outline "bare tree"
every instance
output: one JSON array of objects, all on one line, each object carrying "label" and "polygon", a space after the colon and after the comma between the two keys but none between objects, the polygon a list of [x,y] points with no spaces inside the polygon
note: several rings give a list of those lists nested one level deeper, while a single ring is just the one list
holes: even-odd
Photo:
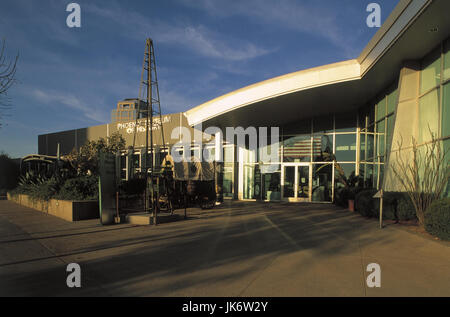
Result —
[{"label": "bare tree", "polygon": [[[414,138],[412,138],[412,146],[408,148],[404,147],[402,138],[398,143],[398,150],[396,153],[396,160],[391,166],[392,171],[404,191],[406,191],[412,202],[416,211],[416,215],[419,221],[420,225],[424,225],[424,213],[433,201],[441,198],[448,183],[450,176],[450,165],[449,150],[442,149],[443,145],[441,140],[438,140],[433,132],[429,129],[431,136],[431,141],[423,145],[419,146]],[[412,153],[407,153],[408,149]]]},{"label": "bare tree", "polygon": [[2,125],[1,121],[4,115],[4,111],[10,108],[10,101],[7,95],[9,89],[16,81],[15,77],[17,68],[17,62],[19,57],[18,53],[14,60],[8,60],[6,53],[6,44],[4,39],[2,42],[0,53],[0,129]]}]

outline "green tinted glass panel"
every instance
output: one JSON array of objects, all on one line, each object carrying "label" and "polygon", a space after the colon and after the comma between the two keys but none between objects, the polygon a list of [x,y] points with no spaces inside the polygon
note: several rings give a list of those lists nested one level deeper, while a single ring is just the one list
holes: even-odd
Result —
[{"label": "green tinted glass panel", "polygon": [[386,116],[386,100],[384,97],[376,106],[376,119],[377,121],[381,119]]},{"label": "green tinted glass panel", "polygon": [[421,79],[421,90],[420,88],[421,94],[426,92],[440,84],[441,61],[440,58],[440,50],[437,50],[431,54],[424,60],[422,64]]},{"label": "green tinted glass panel", "polygon": [[312,178],[312,193],[311,197],[312,201],[323,202],[325,201],[330,202],[332,201],[332,182],[333,164],[324,164],[326,165],[318,164],[313,165]]},{"label": "green tinted glass panel", "polygon": [[382,165],[379,165],[379,188],[381,188],[383,183],[384,171],[384,164],[380,164]]},{"label": "green tinted glass panel", "polygon": [[360,161],[365,161],[366,156],[366,135],[365,133],[361,133],[360,136]]},{"label": "green tinted glass panel", "polygon": [[244,199],[255,199],[254,185],[255,177],[255,166],[244,166]]},{"label": "green tinted glass panel", "polygon": [[374,169],[374,165],[372,164],[364,164],[365,169],[364,172],[364,187],[369,188],[373,187]]},{"label": "green tinted glass panel", "polygon": [[430,129],[433,134],[437,135],[438,131],[439,115],[439,89],[436,89],[427,94],[420,99],[419,104],[419,143],[425,142],[431,139]]},{"label": "green tinted glass panel", "polygon": [[445,44],[444,49],[444,76],[444,80],[450,79],[450,39],[448,39]]},{"label": "green tinted glass panel", "polygon": [[444,86],[443,106],[442,109],[442,120],[441,124],[442,130],[442,135],[443,137],[450,136],[450,83],[449,83]]},{"label": "green tinted glass panel", "polygon": [[344,161],[342,162],[351,161],[355,161],[356,159],[356,134],[342,135],[337,134],[336,137],[336,151],[335,155],[337,161]]},{"label": "green tinted glass panel", "polygon": [[262,193],[263,195],[263,200],[278,201],[281,199],[281,179],[280,166],[278,165],[277,167],[271,166],[273,167],[269,168],[270,173],[262,173],[263,183],[262,181],[263,189]]},{"label": "green tinted glass panel", "polygon": [[374,164],[373,167],[374,167],[373,170],[373,179],[372,177],[373,182],[372,186],[373,188],[377,188],[378,186],[378,177],[379,169],[378,171],[379,165],[380,164]]},{"label": "green tinted glass panel", "polygon": [[335,179],[336,187],[343,187],[345,179],[347,179],[353,174],[354,176],[355,170],[355,164],[338,164],[335,169]]},{"label": "green tinted glass panel", "polygon": [[315,135],[313,138],[313,157],[315,162],[326,162],[331,161],[333,160],[332,156],[333,152],[333,136],[332,134],[329,134],[325,135]]},{"label": "green tinted glass panel", "polygon": [[[448,139],[443,142],[444,144],[443,149],[444,147],[444,153],[446,153],[445,161],[448,166],[450,163],[450,139]],[[443,196],[446,197],[450,197],[450,178],[447,183],[446,189]]]},{"label": "green tinted glass panel", "polygon": [[384,133],[385,131],[385,120],[381,120],[381,121],[377,123],[376,130],[377,128],[377,133]]},{"label": "green tinted glass panel", "polygon": [[385,120],[381,120],[377,125],[377,132],[378,130],[377,137],[377,150],[378,148],[377,155],[380,156],[384,156],[385,152]]},{"label": "green tinted glass panel", "polygon": [[391,93],[388,97],[387,108],[387,113],[389,114],[395,111],[396,106],[398,101],[398,89],[395,90],[395,91]]},{"label": "green tinted glass panel", "polygon": [[222,177],[223,178],[222,183],[222,189],[224,197],[233,197],[233,173],[234,169],[233,168],[233,164],[227,163],[225,163],[224,166]]},{"label": "green tinted glass panel", "polygon": [[374,156],[374,135],[372,134],[367,134],[366,143],[367,141],[367,151],[366,149],[367,156],[367,160],[371,162]]},{"label": "green tinted glass panel", "polygon": [[386,119],[387,120],[387,124],[386,147],[387,150],[390,150],[391,141],[393,133],[394,127],[394,123],[395,117],[393,116],[391,116]]}]

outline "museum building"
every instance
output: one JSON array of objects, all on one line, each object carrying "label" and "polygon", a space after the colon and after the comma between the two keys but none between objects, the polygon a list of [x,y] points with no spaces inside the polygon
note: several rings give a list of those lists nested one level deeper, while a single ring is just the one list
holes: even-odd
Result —
[{"label": "museum building", "polygon": [[[181,153],[185,150],[179,146],[182,132],[172,139],[174,129],[188,129],[194,137],[199,126],[203,130],[214,126],[225,131],[227,127],[279,127],[278,152],[279,161],[267,163],[261,160],[261,148],[250,150],[247,142],[243,145],[236,142],[224,142],[219,156],[217,144],[208,135],[200,132],[203,146],[214,157],[221,157],[224,161],[221,180],[224,197],[228,199],[303,202],[332,202],[339,187],[344,186],[339,180],[337,166],[348,176],[363,178],[365,187],[392,190],[400,190],[390,167],[400,155],[410,156],[412,138],[421,146],[431,141],[430,130],[445,150],[450,148],[450,20],[445,12],[450,12],[450,0],[401,0],[383,25],[356,59],[295,72],[254,84],[226,94],[182,113],[164,115],[155,119],[153,126],[154,159],[157,166],[174,147]],[[128,179],[141,170],[145,145],[145,119],[137,118],[138,99],[127,99],[117,103],[117,109],[113,110],[111,123],[97,126],[42,135],[38,136],[38,153],[55,157],[59,143],[61,154],[66,154],[88,141],[109,136],[116,132],[121,133],[129,146],[134,145],[133,153],[124,152],[120,159],[121,179]],[[205,150],[198,145],[199,140],[192,139],[191,154]]]}]

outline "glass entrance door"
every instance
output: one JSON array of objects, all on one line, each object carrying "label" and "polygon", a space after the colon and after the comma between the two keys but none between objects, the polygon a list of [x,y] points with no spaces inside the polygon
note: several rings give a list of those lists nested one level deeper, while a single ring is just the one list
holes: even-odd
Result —
[{"label": "glass entrance door", "polygon": [[311,201],[311,171],[310,164],[287,164],[283,166],[282,173],[282,194],[283,200],[293,202],[307,202]]}]

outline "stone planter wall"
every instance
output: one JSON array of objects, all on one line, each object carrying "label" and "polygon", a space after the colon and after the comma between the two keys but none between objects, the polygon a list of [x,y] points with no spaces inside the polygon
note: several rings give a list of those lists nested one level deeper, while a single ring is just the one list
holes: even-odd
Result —
[{"label": "stone planter wall", "polygon": [[46,201],[38,200],[30,198],[28,195],[20,194],[12,196],[8,192],[7,199],[24,206],[44,212],[68,221],[78,221],[82,220],[95,219],[99,218],[99,210],[98,201],[71,201],[51,199],[52,200]]}]

